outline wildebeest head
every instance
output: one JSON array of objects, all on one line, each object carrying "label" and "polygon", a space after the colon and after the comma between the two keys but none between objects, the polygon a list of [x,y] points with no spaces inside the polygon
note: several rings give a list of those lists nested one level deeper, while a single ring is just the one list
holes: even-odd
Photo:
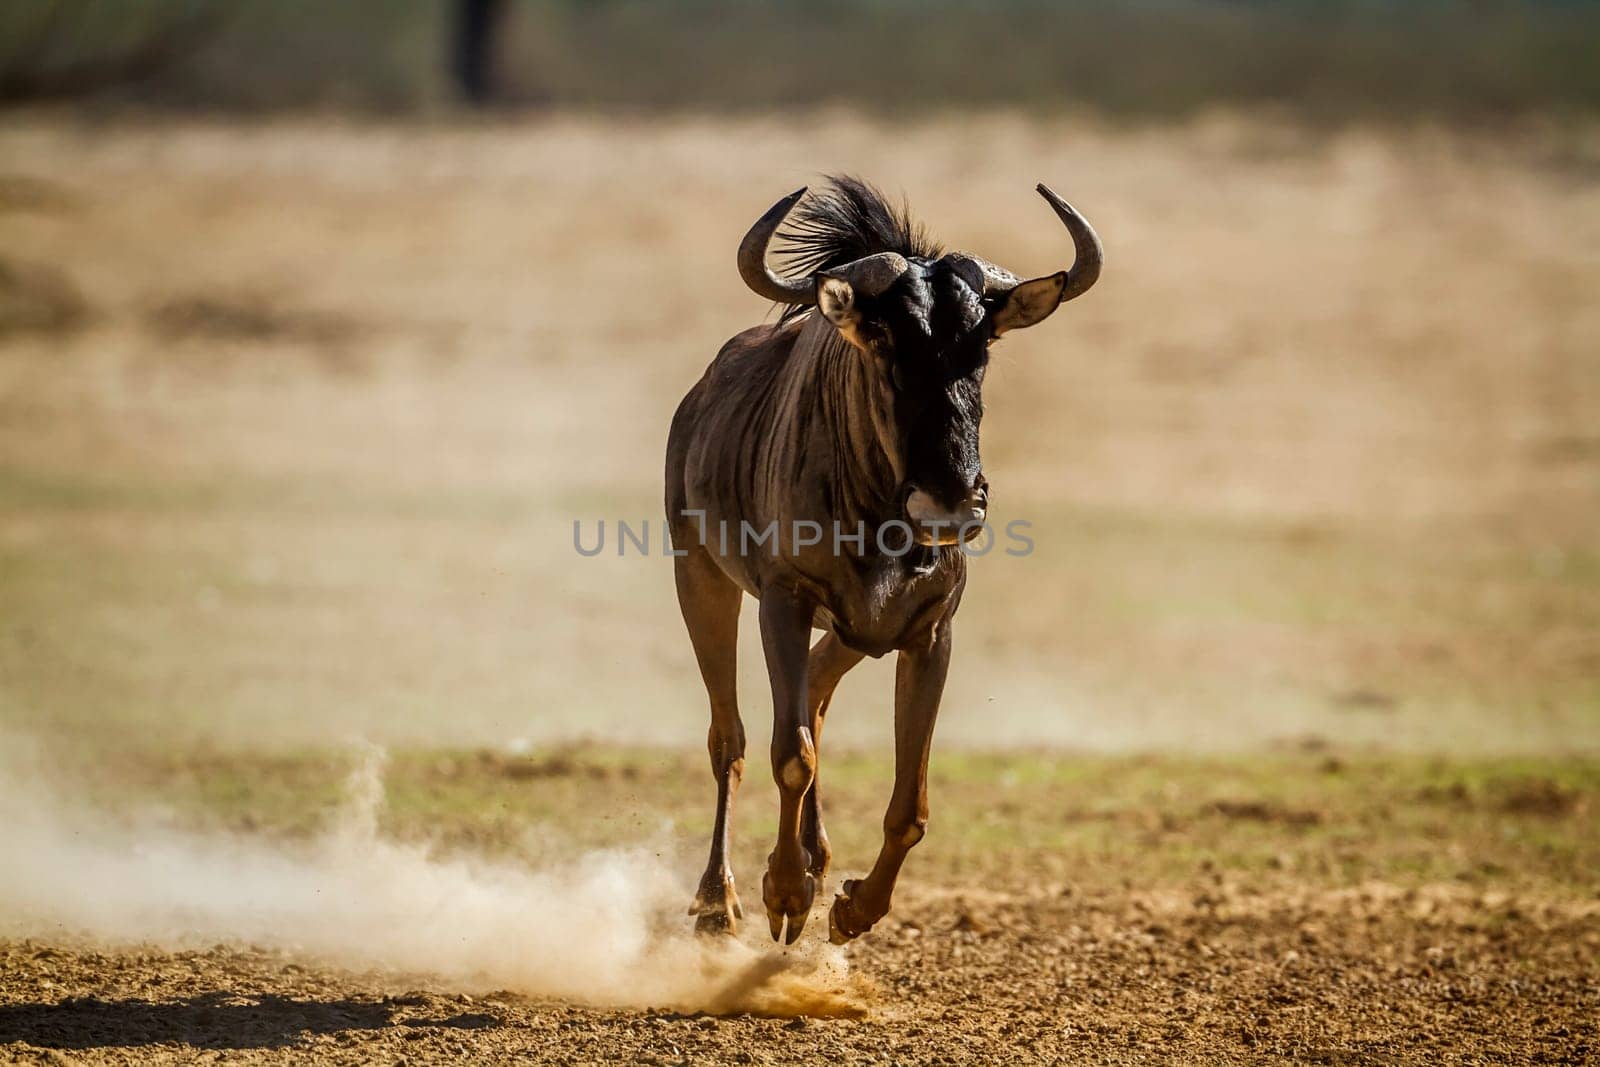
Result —
[{"label": "wildebeest head", "polygon": [[879,437],[900,480],[904,509],[921,542],[951,544],[977,535],[987,512],[988,490],[979,455],[980,393],[989,346],[1006,332],[1036,324],[1095,283],[1104,259],[1099,239],[1085,219],[1041,183],[1037,189],[1065,225],[1075,245],[1072,269],[1025,281],[976,256],[960,252],[944,254],[902,210],[891,208],[879,192],[855,178],[832,178],[830,190],[801,204],[784,236],[789,244],[790,276],[777,275],[766,264],[766,250],[778,228],[807,191],[803,188],[778,202],[749,230],[738,251],[740,275],[757,294],[790,306],[786,318],[814,306],[846,342],[862,353],[878,382],[890,423],[879,427]]}]

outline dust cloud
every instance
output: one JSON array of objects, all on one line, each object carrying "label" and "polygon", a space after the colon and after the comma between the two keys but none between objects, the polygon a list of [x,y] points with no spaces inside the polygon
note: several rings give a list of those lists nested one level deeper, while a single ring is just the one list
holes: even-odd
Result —
[{"label": "dust cloud", "polygon": [[383,795],[381,752],[373,751],[349,780],[347,801],[325,830],[310,841],[279,842],[244,834],[173,829],[156,816],[113,816],[70,801],[41,771],[42,761],[16,758],[26,747],[7,743],[0,758],[0,825],[5,825],[11,861],[0,875],[0,935],[114,945],[145,944],[177,949],[220,942],[252,944],[353,971],[380,971],[460,991],[504,990],[604,1006],[649,1006],[716,1013],[860,1015],[863,991],[838,949],[816,940],[784,951],[727,939],[713,943],[693,936],[683,909],[691,887],[684,874],[654,849],[595,851],[543,870],[487,857],[435,856],[424,846],[383,839],[376,828]]}]

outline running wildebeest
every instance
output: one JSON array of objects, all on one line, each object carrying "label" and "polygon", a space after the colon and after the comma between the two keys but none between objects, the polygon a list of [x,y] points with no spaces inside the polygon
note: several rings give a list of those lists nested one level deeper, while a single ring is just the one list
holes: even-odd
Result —
[{"label": "running wildebeest", "polygon": [[[709,749],[718,795],[709,861],[691,909],[701,932],[732,931],[742,914],[728,860],[732,803],[744,768],[745,735],[734,692],[737,624],[743,592],[755,597],[774,708],[771,760],[781,799],[778,837],[761,887],[772,936],[792,943],[802,930],[831,857],[818,796],[818,746],[830,697],[842,676],[864,657],[896,651],[895,779],[878,860],[866,878],[846,881],[829,911],[830,939],[839,944],[863,934],[887,912],[899,869],[927,827],[926,774],[932,732],[951,654],[953,620],[966,580],[965,542],[983,533],[989,490],[979,459],[980,392],[990,345],[1009,331],[1034,325],[1094,285],[1102,267],[1102,245],[1086,220],[1042,184],[1037,188],[1070,233],[1076,253],[1072,269],[1025,281],[971,254],[943,253],[907,214],[857,178],[833,178],[827,192],[803,202],[804,188],[781,200],[753,225],[738,248],[738,271],[755,294],[788,306],[777,322],[748,329],[728,341],[673,416],[666,454],[666,503],[680,606],[710,699]],[[768,244],[798,202],[788,239],[793,276],[778,275],[765,263]],[[825,635],[810,648],[813,627]]]}]

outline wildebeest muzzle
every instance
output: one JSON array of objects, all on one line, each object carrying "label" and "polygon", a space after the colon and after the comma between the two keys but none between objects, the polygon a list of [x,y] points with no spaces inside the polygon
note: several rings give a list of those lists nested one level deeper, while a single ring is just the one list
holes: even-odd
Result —
[{"label": "wildebeest muzzle", "polygon": [[958,500],[941,502],[935,495],[913,484],[905,498],[904,510],[917,542],[923,545],[955,545],[970,541],[979,536],[987,516],[988,500],[988,482],[980,475],[967,493]]}]

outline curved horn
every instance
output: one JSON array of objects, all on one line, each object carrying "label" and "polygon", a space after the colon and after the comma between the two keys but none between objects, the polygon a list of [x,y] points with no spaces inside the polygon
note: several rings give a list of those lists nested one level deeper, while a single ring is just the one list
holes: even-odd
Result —
[{"label": "curved horn", "polygon": [[766,263],[766,252],[773,236],[790,211],[808,189],[803,187],[779,201],[756,221],[740,243],[737,258],[739,273],[749,288],[758,295],[778,303],[801,305],[815,305],[817,301],[814,282],[809,278],[787,278],[776,275]]},{"label": "curved horn", "polygon": [[1081,295],[1094,285],[1101,272],[1104,256],[1102,243],[1092,227],[1072,206],[1059,197],[1041,182],[1035,189],[1050,205],[1067,229],[1073,240],[1075,252],[1075,258],[1058,303],[1064,303]]},{"label": "curved horn", "polygon": [[[1103,246],[1093,228],[1076,210],[1041,183],[1036,188],[1066,226],[1074,241],[1075,258],[1058,304],[1083,294],[1098,280],[1103,264]],[[954,258],[967,261],[980,272],[983,280],[983,296],[990,297],[1008,292],[1019,284],[1021,279],[990,262],[970,253],[960,252],[950,254]]]},{"label": "curved horn", "polygon": [[874,297],[882,294],[903,274],[910,268],[905,256],[892,252],[884,252],[863,257],[842,266],[820,272],[821,276],[846,281],[857,294],[867,297]]}]

